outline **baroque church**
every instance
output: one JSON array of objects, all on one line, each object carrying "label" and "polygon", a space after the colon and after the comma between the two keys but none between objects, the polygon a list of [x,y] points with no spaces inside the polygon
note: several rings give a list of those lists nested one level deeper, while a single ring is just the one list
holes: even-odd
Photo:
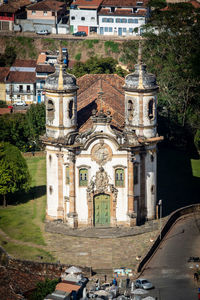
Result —
[{"label": "baroque church", "polygon": [[46,148],[47,182],[47,205],[46,216],[47,220],[61,220],[71,228],[90,227],[109,227],[122,226],[131,227],[155,218],[156,198],[157,156],[157,144],[162,138],[157,135],[157,95],[158,89],[155,76],[147,72],[146,68],[141,59],[141,49],[139,49],[138,62],[135,66],[135,72],[126,76],[125,80],[115,74],[89,74],[77,79],[71,74],[66,73],[61,50],[55,72],[47,77],[44,88],[46,99],[46,134],[41,138]]}]

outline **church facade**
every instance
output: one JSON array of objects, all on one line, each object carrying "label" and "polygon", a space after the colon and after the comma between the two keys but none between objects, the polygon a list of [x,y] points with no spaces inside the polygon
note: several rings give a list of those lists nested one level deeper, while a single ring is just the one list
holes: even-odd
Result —
[{"label": "church facade", "polygon": [[46,148],[47,182],[47,205],[46,216],[48,220],[61,220],[66,223],[72,228],[100,226],[134,226],[151,219],[155,219],[157,162],[156,145],[161,138],[157,136],[157,118],[156,114],[158,86],[154,75],[147,73],[146,66],[142,63],[140,55],[134,73],[127,75],[125,80],[116,75],[86,75],[77,80],[74,76],[65,72],[61,53],[55,73],[48,76],[44,87],[46,98],[46,134],[41,138]]}]

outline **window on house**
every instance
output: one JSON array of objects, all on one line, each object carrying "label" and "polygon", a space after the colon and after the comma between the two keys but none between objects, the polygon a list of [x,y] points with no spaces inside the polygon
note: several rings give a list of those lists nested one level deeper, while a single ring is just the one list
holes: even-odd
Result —
[{"label": "window on house", "polygon": [[116,18],[116,23],[121,23],[121,19],[120,18]]},{"label": "window on house", "polygon": [[119,168],[115,170],[115,186],[120,187],[124,187],[124,170],[123,168]]},{"label": "window on house", "polygon": [[95,19],[95,17],[91,17],[91,21],[94,21]]},{"label": "window on house", "polygon": [[27,85],[27,93],[30,93],[30,85]]},{"label": "window on house", "polygon": [[19,85],[19,92],[23,92],[23,85]]},{"label": "window on house", "polygon": [[126,28],[123,28],[123,32],[126,33]]},{"label": "window on house", "polygon": [[148,115],[149,119],[153,119],[154,115],[153,114],[153,107],[154,103],[153,99],[151,99],[148,104]]},{"label": "window on house", "polygon": [[107,18],[102,18],[102,22],[107,22]]},{"label": "window on house", "polygon": [[121,18],[121,23],[127,23],[127,19],[123,18],[122,20]]},{"label": "window on house", "polygon": [[108,27],[105,27],[105,32],[108,32]]},{"label": "window on house", "polygon": [[47,11],[44,11],[43,14],[45,16],[47,16]]},{"label": "window on house", "polygon": [[85,17],[81,17],[81,20],[84,21],[85,21]]},{"label": "window on house", "polygon": [[113,18],[109,18],[108,17],[107,22],[112,23],[114,22]]},{"label": "window on house", "polygon": [[85,168],[83,168],[79,170],[79,186],[87,186],[88,182],[88,170]]},{"label": "window on house", "polygon": [[112,11],[114,14],[115,10],[115,7],[111,7],[110,11],[111,9],[111,13]]},{"label": "window on house", "polygon": [[65,171],[65,182],[67,186],[70,182],[69,171],[69,166],[66,166]]},{"label": "window on house", "polygon": [[113,30],[113,28],[111,27],[109,27],[109,32],[112,32]]},{"label": "window on house", "polygon": [[32,13],[32,15],[35,15],[36,13],[37,12],[33,10]]},{"label": "window on house", "polygon": [[73,16],[72,15],[71,20],[75,20],[75,16]]},{"label": "window on house", "polygon": [[138,184],[138,170],[139,172],[138,164],[134,164],[134,184]]}]

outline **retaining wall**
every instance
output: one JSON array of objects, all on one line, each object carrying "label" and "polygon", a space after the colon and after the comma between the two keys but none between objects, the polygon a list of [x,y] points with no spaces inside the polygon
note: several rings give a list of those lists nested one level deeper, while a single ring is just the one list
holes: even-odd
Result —
[{"label": "retaining wall", "polygon": [[171,228],[176,222],[179,218],[187,214],[196,213],[200,212],[200,204],[196,204],[188,206],[177,210],[171,214],[163,227],[161,231],[161,233],[156,240],[147,254],[140,263],[138,267],[137,272],[142,272],[145,266],[150,259],[154,254],[167,233],[168,233]]}]

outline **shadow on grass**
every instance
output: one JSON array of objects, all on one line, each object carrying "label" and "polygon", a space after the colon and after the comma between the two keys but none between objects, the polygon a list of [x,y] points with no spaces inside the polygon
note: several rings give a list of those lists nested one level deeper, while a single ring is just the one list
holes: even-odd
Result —
[{"label": "shadow on grass", "polygon": [[31,187],[30,189],[27,193],[25,192],[21,192],[21,191],[14,194],[8,196],[8,206],[9,204],[13,205],[16,205],[20,203],[25,203],[31,200],[34,200],[43,196],[46,194],[46,185],[41,185],[43,186]]},{"label": "shadow on grass", "polygon": [[191,160],[191,156],[184,152],[172,149],[165,148],[164,150],[163,148],[158,151],[158,176],[157,180],[158,200],[162,198],[163,210],[163,216],[168,215],[175,210],[188,205],[199,203],[200,199],[200,177],[194,177],[192,171]]}]

